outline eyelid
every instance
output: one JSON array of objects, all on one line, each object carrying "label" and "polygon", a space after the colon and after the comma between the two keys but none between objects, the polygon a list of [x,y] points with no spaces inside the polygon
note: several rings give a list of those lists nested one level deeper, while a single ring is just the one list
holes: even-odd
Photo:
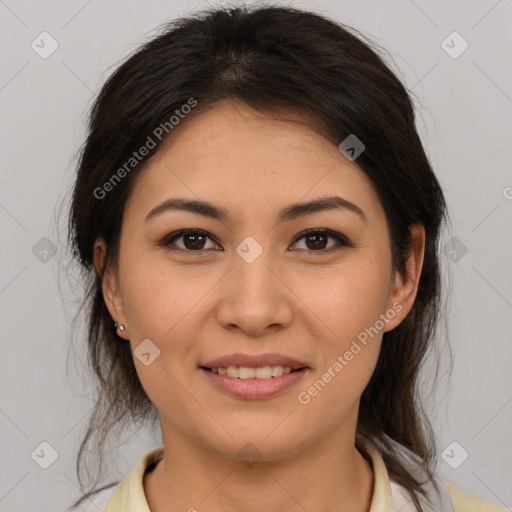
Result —
[{"label": "eyelid", "polygon": [[[336,251],[343,247],[353,248],[357,246],[345,236],[335,231],[325,228],[309,228],[296,235],[292,242],[293,245],[306,236],[314,234],[324,234],[339,241],[337,245],[329,248],[316,251],[304,249],[297,249],[300,251],[304,251],[310,254],[316,254],[321,255]],[[158,245],[166,249],[188,253],[195,253],[199,254],[207,250],[199,250],[195,251],[179,248],[171,248],[173,241],[191,233],[203,235],[219,245],[221,244],[209,233],[199,228],[182,229],[165,236]]]},{"label": "eyelid", "polygon": [[158,244],[160,246],[167,249],[185,252],[192,253],[196,253],[205,252],[204,250],[198,251],[192,251],[180,248],[170,249],[173,241],[182,237],[189,234],[199,234],[203,235],[211,240],[217,244],[220,245],[218,241],[212,235],[205,231],[201,229],[197,228],[189,228],[176,231],[165,236]]},{"label": "eyelid", "polygon": [[[337,239],[340,244],[344,246],[351,247],[355,247],[355,245],[345,236],[335,231],[331,230],[327,228],[310,228],[303,231],[296,236],[292,243],[294,244],[305,236],[315,234],[324,234],[332,238]],[[316,251],[309,250],[310,253],[319,253],[317,254],[327,253],[338,248],[337,246],[322,250]]]}]

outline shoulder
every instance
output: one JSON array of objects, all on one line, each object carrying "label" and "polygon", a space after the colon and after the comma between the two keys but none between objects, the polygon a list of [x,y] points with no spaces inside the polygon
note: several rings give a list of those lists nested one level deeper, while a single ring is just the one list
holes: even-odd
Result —
[{"label": "shoulder", "polygon": [[443,481],[450,495],[453,504],[454,512],[510,512],[510,509],[485,500],[472,493],[469,492],[447,481]]},{"label": "shoulder", "polygon": [[116,490],[118,486],[119,482],[115,482],[108,486],[100,489],[93,493],[88,500],[87,500],[78,507],[70,510],[73,512],[105,512],[110,501]]},{"label": "shoulder", "polygon": [[129,509],[140,512],[149,512],[144,490],[144,477],[145,473],[152,470],[163,457],[164,451],[164,447],[158,447],[143,455],[122,479],[120,482],[115,482],[98,490],[85,502],[81,508],[71,510],[68,512],[115,512],[127,509],[125,508],[129,503]]}]

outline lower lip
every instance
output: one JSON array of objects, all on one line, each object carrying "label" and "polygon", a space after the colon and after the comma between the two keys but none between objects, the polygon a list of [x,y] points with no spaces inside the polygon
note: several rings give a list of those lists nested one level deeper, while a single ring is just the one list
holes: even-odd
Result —
[{"label": "lower lip", "polygon": [[217,374],[205,369],[201,368],[199,369],[217,386],[222,390],[241,398],[252,399],[262,399],[272,397],[289,388],[301,379],[308,370],[307,367],[298,371],[267,379],[241,379]]}]

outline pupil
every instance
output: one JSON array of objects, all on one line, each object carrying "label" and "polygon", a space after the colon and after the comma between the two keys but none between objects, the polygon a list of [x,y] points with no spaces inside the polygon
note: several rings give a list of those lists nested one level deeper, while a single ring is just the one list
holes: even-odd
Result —
[{"label": "pupil", "polygon": [[[326,235],[324,234],[314,234],[308,236],[307,239],[311,239],[315,240],[313,243],[313,247],[311,247],[309,243],[307,244],[309,249],[319,248],[322,249],[324,248],[323,245],[325,242]],[[320,246],[317,244],[320,243]]]},{"label": "pupil", "polygon": [[[185,241],[186,240],[192,243],[185,243],[187,249],[199,249],[203,248],[204,244],[204,235],[200,234],[196,234],[192,233],[184,236]],[[307,240],[308,240],[307,245],[309,249],[321,249],[325,248],[326,236],[325,234],[311,234],[313,235],[308,235]]]},{"label": "pupil", "polygon": [[[204,237],[202,234],[192,234],[194,233],[185,235],[184,239],[187,240],[192,240],[192,247],[188,247],[187,245],[191,245],[186,243],[185,244],[187,248],[188,249],[201,249],[202,247],[201,242],[202,241],[204,245]],[[203,238],[203,240],[200,240],[200,238]],[[195,245],[199,243],[199,246]]]}]

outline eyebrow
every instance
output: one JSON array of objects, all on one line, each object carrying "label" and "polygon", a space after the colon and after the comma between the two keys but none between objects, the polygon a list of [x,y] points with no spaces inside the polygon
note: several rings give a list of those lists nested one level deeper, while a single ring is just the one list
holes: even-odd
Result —
[{"label": "eyebrow", "polygon": [[[367,218],[363,210],[355,204],[338,196],[323,197],[307,202],[288,205],[279,212],[277,218],[278,223],[286,221],[290,221],[313,213],[329,210],[340,209],[355,213],[360,216],[363,221],[367,224]],[[180,198],[171,198],[154,207],[145,217],[145,222],[162,214],[169,211],[186,211],[207,217],[222,221],[229,221],[231,216],[227,210],[206,201],[192,200]]]}]

